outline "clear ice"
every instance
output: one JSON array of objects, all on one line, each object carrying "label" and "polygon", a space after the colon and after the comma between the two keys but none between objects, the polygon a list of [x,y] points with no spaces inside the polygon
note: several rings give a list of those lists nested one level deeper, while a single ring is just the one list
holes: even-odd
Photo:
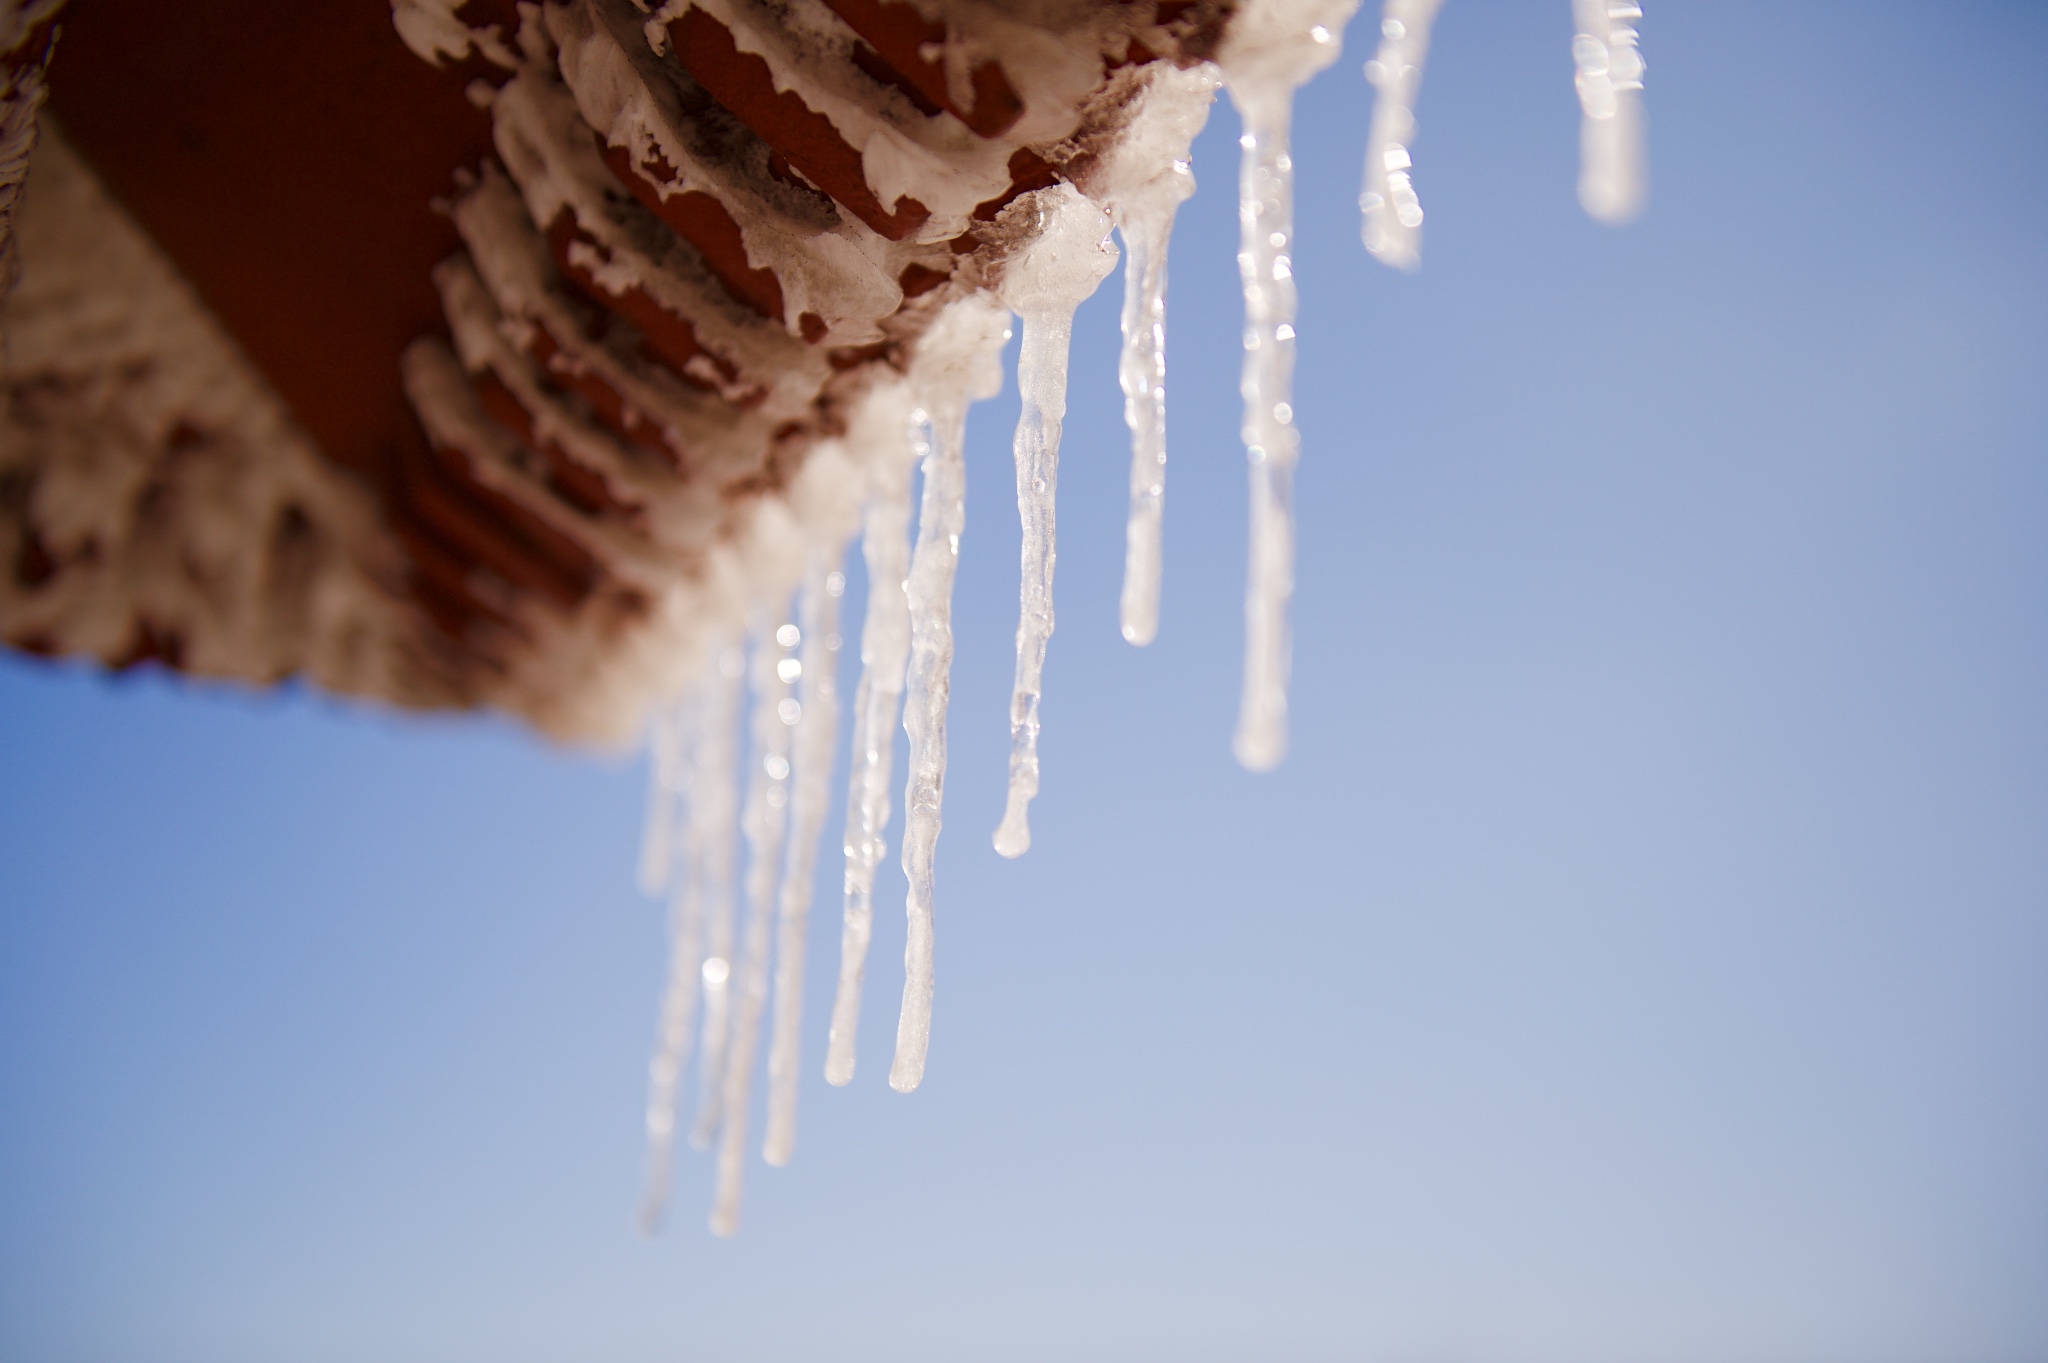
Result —
[{"label": "clear ice", "polygon": [[782,865],[788,823],[791,730],[800,720],[799,704],[791,694],[799,632],[793,622],[754,630],[750,676],[752,742],[742,826],[748,856],[745,884],[746,919],[740,960],[731,973],[731,1022],[722,1075],[716,1169],[710,1227],[714,1234],[728,1237],[737,1231],[744,1170],[751,1084],[763,1013],[767,1002],[777,888]]},{"label": "clear ice", "polygon": [[1292,165],[1289,146],[1292,87],[1284,84],[1231,82],[1231,90],[1243,120],[1240,207],[1241,245],[1239,257],[1246,316],[1241,390],[1245,405],[1242,430],[1250,471],[1250,538],[1243,692],[1233,751],[1246,768],[1267,771],[1283,760],[1287,744],[1287,694],[1290,646],[1287,612],[1293,586],[1292,478],[1299,445],[1291,399],[1297,295],[1292,276]]},{"label": "clear ice", "polygon": [[1423,212],[1412,181],[1411,145],[1415,134],[1414,104],[1421,84],[1431,25],[1442,0],[1387,0],[1380,29],[1382,39],[1374,56],[1363,70],[1376,92],[1368,139],[1360,201],[1363,245],[1378,259],[1397,268],[1412,270],[1419,265]]},{"label": "clear ice", "polygon": [[1177,208],[1193,189],[1193,178],[1185,161],[1175,163],[1180,193],[1118,212],[1118,226],[1125,252],[1125,295],[1121,319],[1122,344],[1118,376],[1125,396],[1125,415],[1132,439],[1125,569],[1120,605],[1121,636],[1134,645],[1146,645],[1156,639],[1162,576],[1162,520],[1167,455],[1165,437],[1165,302],[1167,251]]},{"label": "clear ice", "polygon": [[1572,43],[1576,87],[1582,107],[1580,201],[1588,215],[1614,225],[1631,220],[1641,211],[1646,198],[1646,158],[1641,95],[1645,70],[1636,27],[1643,11],[1633,0],[1573,0],[1577,30]]},{"label": "clear ice", "polygon": [[649,741],[649,783],[642,846],[637,881],[642,892],[651,897],[661,896],[669,886],[673,863],[678,796],[682,779],[680,745],[682,741],[676,714],[662,711],[655,716]]},{"label": "clear ice", "polygon": [[701,740],[692,774],[691,843],[700,849],[697,860],[704,926],[702,977],[704,1006],[698,1053],[698,1096],[691,1145],[708,1149],[717,1131],[723,1080],[723,1066],[730,1018],[732,959],[735,923],[735,841],[738,800],[736,743],[744,656],[739,648],[729,645],[714,649],[712,665],[704,683]]},{"label": "clear ice", "polygon": [[1052,591],[1056,552],[1055,506],[1059,447],[1066,402],[1068,360],[1074,312],[1113,267],[1118,255],[1109,240],[1111,222],[1103,210],[1066,184],[1039,193],[1040,232],[1009,269],[999,294],[1023,319],[1017,374],[1022,406],[1013,444],[1022,535],[1019,622],[1016,635],[1016,665],[1010,709],[1012,739],[1006,807],[993,841],[998,854],[1014,859],[1029,849],[1028,807],[1039,786],[1038,744],[1044,661],[1054,625]]},{"label": "clear ice", "polygon": [[800,711],[792,740],[787,859],[779,895],[772,1023],[768,1064],[768,1097],[762,1156],[771,1166],[787,1165],[794,1149],[807,927],[814,886],[819,841],[830,802],[830,780],[837,738],[838,605],[846,584],[834,554],[813,553],[802,590],[798,624],[801,652],[799,657]]},{"label": "clear ice", "polygon": [[963,454],[966,396],[949,394],[930,403],[931,445],[923,465],[923,490],[916,546],[906,584],[911,638],[903,722],[909,741],[902,860],[908,882],[905,981],[889,1084],[899,1093],[913,1091],[922,1080],[929,1043],[933,994],[933,904],[935,847],[940,830],[946,762],[946,721],[952,654],[951,597],[964,521],[965,472]]},{"label": "clear ice", "polygon": [[[874,878],[887,847],[894,734],[901,702],[910,643],[909,607],[906,592],[910,555],[910,461],[884,450],[880,455],[864,513],[862,539],[869,589],[860,645],[862,666],[853,707],[852,768],[847,805],[844,894],[840,973],[829,1030],[825,1077],[830,1084],[845,1085],[853,1078],[864,968],[872,934]],[[912,457],[922,460],[930,451],[922,429],[905,410],[901,426]]]},{"label": "clear ice", "polygon": [[[670,952],[654,1050],[649,1061],[649,1085],[645,1121],[647,1144],[646,1174],[639,1218],[643,1229],[651,1233],[661,1223],[668,1196],[681,1071],[691,1045],[699,1004],[703,942],[703,854],[691,780],[705,735],[699,720],[708,697],[700,692],[683,703],[680,715],[665,716],[655,735],[655,761],[669,763],[669,797],[660,803],[663,817],[672,821],[678,801],[682,806],[679,853],[664,870],[670,895],[668,926]],[[665,849],[671,835],[663,833]]]}]

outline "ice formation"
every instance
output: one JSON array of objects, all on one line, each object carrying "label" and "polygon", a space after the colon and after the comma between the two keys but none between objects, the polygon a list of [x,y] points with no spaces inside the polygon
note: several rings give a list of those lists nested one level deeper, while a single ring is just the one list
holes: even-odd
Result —
[{"label": "ice formation", "polygon": [[922,1082],[929,1046],[934,986],[934,899],[936,846],[940,829],[947,758],[946,729],[952,655],[951,599],[964,523],[965,497],[964,445],[967,402],[992,393],[1001,380],[995,359],[1011,332],[1000,308],[982,302],[977,308],[958,310],[960,372],[945,374],[923,397],[932,435],[923,463],[923,489],[917,539],[906,584],[911,632],[903,723],[909,740],[902,861],[907,880],[905,979],[889,1083],[897,1092],[911,1092]]},{"label": "ice formation", "polygon": [[[910,639],[907,581],[910,561],[910,463],[902,459],[879,459],[864,514],[862,539],[869,591],[860,642],[861,672],[855,696],[850,787],[847,802],[843,917],[840,972],[829,1031],[825,1078],[840,1087],[852,1080],[865,963],[872,934],[874,878],[887,848],[894,735],[902,700]],[[914,420],[907,393],[899,388],[880,407],[886,424],[900,427],[906,451],[920,462],[930,453],[921,420]]]},{"label": "ice formation", "polygon": [[1232,748],[1242,764],[1254,770],[1269,770],[1282,760],[1287,747],[1288,603],[1293,591],[1293,473],[1299,447],[1291,397],[1297,293],[1293,278],[1292,161],[1289,146],[1293,92],[1338,57],[1338,32],[1357,0],[1297,0],[1266,5],[1234,26],[1219,60],[1242,121],[1238,260],[1246,311],[1241,391],[1246,405],[1242,430],[1250,469],[1250,559],[1246,599],[1246,642],[1241,710]]},{"label": "ice formation", "polygon": [[1062,185],[1037,195],[1038,233],[1007,265],[999,297],[1022,318],[1022,338],[1017,368],[1022,409],[1014,440],[1018,506],[1022,529],[1020,608],[1016,640],[1016,669],[1010,708],[1012,743],[1005,812],[994,838],[995,849],[1004,857],[1019,857],[1029,848],[1028,805],[1039,786],[1038,744],[1043,666],[1054,623],[1052,591],[1056,555],[1055,506],[1059,446],[1066,405],[1067,365],[1074,312],[1112,268],[1118,256],[1108,240],[1111,224],[1106,213],[1071,186]]},{"label": "ice formation", "polygon": [[1618,224],[1631,220],[1641,211],[1646,195],[1645,149],[1641,100],[1645,70],[1635,25],[1642,15],[1641,7],[1630,0],[1573,0],[1578,32],[1571,43],[1582,113],[1580,203],[1595,219]]},{"label": "ice formation", "polygon": [[838,719],[837,672],[839,650],[838,605],[846,584],[835,557],[814,553],[802,591],[798,627],[802,648],[795,672],[801,683],[791,757],[791,784],[787,857],[778,899],[772,1026],[768,1065],[770,1084],[764,1138],[764,1157],[770,1165],[785,1165],[793,1153],[801,1044],[802,999],[808,923],[819,842],[829,808]]},{"label": "ice formation", "polygon": [[1431,26],[1442,0],[1388,0],[1380,29],[1382,42],[1363,72],[1377,91],[1368,136],[1360,203],[1364,246],[1377,258],[1398,268],[1414,270],[1420,263],[1420,231],[1424,215],[1412,179],[1411,147],[1415,133],[1414,106],[1421,82]]},{"label": "ice formation", "polygon": [[[828,244],[770,245],[793,207],[742,218],[748,253],[809,252],[819,272],[786,271],[791,327],[814,306],[827,329],[849,327],[919,233],[906,216],[958,214],[977,201],[1009,251],[931,314],[895,379],[870,385],[827,450],[840,504],[857,505],[868,590],[851,718],[839,968],[823,1071],[831,1085],[852,1080],[877,873],[888,850],[895,727],[908,735],[900,856],[907,881],[905,975],[889,1085],[909,1093],[924,1076],[932,1027],[937,842],[943,816],[954,580],[965,519],[964,427],[968,406],[1000,386],[999,354],[1019,320],[1021,412],[1013,444],[1022,544],[1008,795],[995,849],[1013,857],[1029,848],[1028,805],[1037,791],[1043,665],[1052,628],[1057,470],[1073,312],[1114,266],[1118,233],[1126,271],[1119,373],[1133,445],[1121,631],[1135,645],[1158,632],[1164,482],[1166,253],[1176,210],[1194,188],[1186,154],[1221,86],[1242,117],[1239,262],[1245,310],[1242,388],[1251,516],[1243,693],[1234,751],[1247,768],[1270,769],[1285,755],[1294,534],[1291,487],[1300,444],[1291,394],[1297,305],[1290,140],[1294,91],[1335,59],[1355,0],[1256,0],[1237,9],[1210,61],[1154,70],[1122,86],[1120,135],[1044,186],[978,201],[996,181],[975,143],[943,143],[931,126],[819,97],[837,126],[867,130],[862,172],[874,194]],[[684,1058],[694,1034],[700,1047],[695,1143],[718,1146],[712,1229],[735,1230],[764,1012],[769,1018],[764,1159],[779,1166],[794,1153],[807,922],[837,730],[838,556],[852,522],[803,533],[801,570],[766,574],[776,591],[752,594],[754,609],[803,582],[797,619],[759,618],[750,654],[751,744],[737,753],[739,652],[731,647],[701,649],[701,675],[654,724],[642,883],[671,897],[671,966],[650,1073],[648,1217],[661,1207]],[[650,21],[607,0],[549,9],[569,89],[530,69],[495,95],[509,147],[573,162],[560,134],[570,102],[614,140],[669,167],[684,187],[715,180],[646,72],[695,5],[719,18],[780,82],[795,81],[803,42],[760,26],[744,0],[670,0]],[[1382,262],[1411,270],[1419,262],[1421,209],[1411,177],[1414,108],[1438,0],[1387,0],[1367,77],[1376,90],[1361,198],[1363,243]],[[1618,221],[1641,206],[1640,74],[1632,4],[1575,0],[1577,85],[1585,113],[1583,201],[1593,216]],[[545,288],[518,275],[487,176],[456,211],[477,262],[477,289],[450,275],[453,297],[493,297],[501,315],[546,317]],[[967,44],[935,56],[925,95],[962,118],[996,118],[973,105],[964,76],[989,48]],[[746,770],[744,933],[733,932],[734,766]],[[648,389],[641,415],[679,429],[690,413]],[[531,214],[559,214],[583,191],[528,189]],[[771,395],[776,360],[759,355],[718,378],[751,372]],[[607,261],[651,258],[614,232]],[[889,268],[851,269],[844,249]],[[968,149],[935,177],[930,159]],[[823,160],[803,175],[838,174]]]}]

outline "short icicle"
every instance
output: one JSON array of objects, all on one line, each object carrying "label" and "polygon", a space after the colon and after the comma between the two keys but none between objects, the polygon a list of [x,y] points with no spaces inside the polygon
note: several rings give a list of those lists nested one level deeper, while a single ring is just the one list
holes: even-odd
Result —
[{"label": "short icicle", "polygon": [[1241,390],[1246,404],[1242,431],[1250,470],[1250,546],[1246,609],[1246,649],[1241,710],[1233,748],[1241,764],[1252,770],[1270,770],[1283,759],[1287,745],[1287,694],[1290,646],[1287,613],[1293,587],[1292,479],[1299,445],[1291,399],[1297,296],[1293,275],[1291,109],[1294,90],[1338,55],[1337,29],[1354,5],[1321,0],[1274,1],[1255,11],[1259,21],[1239,24],[1218,60],[1241,119],[1240,264],[1246,315]]},{"label": "short icicle", "polygon": [[693,792],[692,841],[696,849],[704,931],[702,967],[703,1015],[699,1036],[697,1117],[689,1138],[694,1148],[707,1149],[717,1133],[731,1002],[730,978],[735,929],[735,849],[738,805],[736,731],[740,713],[740,687],[746,664],[740,648],[726,643],[713,649],[711,666],[705,679],[700,739],[689,781]]},{"label": "short icicle", "polygon": [[1360,201],[1363,245],[1378,259],[1399,269],[1414,270],[1420,263],[1421,227],[1424,216],[1412,179],[1412,147],[1416,126],[1413,107],[1419,92],[1432,23],[1443,0],[1386,0],[1378,49],[1363,71],[1376,92],[1368,139]]},{"label": "short icicle", "polygon": [[[668,925],[670,953],[654,1049],[649,1061],[649,1085],[646,1111],[647,1163],[639,1220],[643,1230],[651,1235],[663,1220],[669,1192],[681,1073],[693,1039],[700,997],[704,926],[703,918],[702,825],[693,778],[700,769],[699,747],[705,740],[700,718],[708,697],[701,691],[685,700],[668,726],[678,787],[674,792],[681,814],[674,833]],[[706,690],[716,682],[706,679]]]},{"label": "short icicle", "polygon": [[788,622],[761,625],[754,632],[749,672],[751,745],[742,828],[748,856],[744,887],[746,912],[740,958],[731,974],[732,1014],[723,1074],[715,1183],[709,1222],[713,1234],[730,1237],[738,1230],[752,1079],[762,1017],[768,997],[776,895],[788,824],[791,731],[801,719],[800,704],[790,692],[797,665],[798,627]]},{"label": "short icicle", "polygon": [[1112,269],[1117,258],[1107,214],[1071,186],[1063,184],[1037,194],[1040,234],[1007,267],[999,296],[1022,318],[1022,338],[1017,369],[1022,406],[1014,441],[1019,516],[1022,523],[1020,614],[1016,637],[1016,666],[1010,710],[1012,740],[1006,808],[993,842],[999,854],[1013,859],[1029,849],[1028,805],[1039,788],[1038,744],[1044,660],[1054,625],[1052,591],[1056,552],[1055,506],[1059,447],[1066,404],[1067,370],[1074,311]]},{"label": "short icicle", "polygon": [[1572,47],[1576,70],[1575,83],[1582,107],[1580,201],[1587,214],[1608,224],[1623,224],[1639,214],[1646,199],[1646,161],[1642,106],[1645,68],[1636,27],[1643,11],[1633,0],[1573,0],[1577,30]]},{"label": "short icicle", "polygon": [[879,457],[864,517],[862,540],[869,587],[860,645],[862,666],[853,707],[852,768],[847,804],[843,917],[840,972],[829,1031],[825,1076],[832,1085],[845,1086],[854,1076],[858,1022],[866,959],[872,934],[874,879],[887,847],[894,735],[903,693],[910,638],[909,610],[905,589],[910,557],[910,459],[923,459],[930,451],[921,426],[912,422],[907,402],[891,408],[905,439],[907,457],[884,450]]},{"label": "short icicle", "polygon": [[837,688],[839,602],[846,586],[836,547],[829,555],[814,551],[806,574],[799,613],[800,714],[792,740],[787,856],[779,895],[763,1157],[770,1166],[786,1166],[794,1152],[807,929],[816,872],[819,841],[830,802],[830,778],[835,756],[839,706]]}]

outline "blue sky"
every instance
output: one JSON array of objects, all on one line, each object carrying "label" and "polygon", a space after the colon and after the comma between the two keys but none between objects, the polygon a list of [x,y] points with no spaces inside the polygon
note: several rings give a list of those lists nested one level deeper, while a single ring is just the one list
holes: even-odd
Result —
[{"label": "blue sky", "polygon": [[0,660],[0,1357],[53,1363],[518,1360],[1659,1360],[2003,1363],[2048,1353],[2048,250],[2048,16],[2025,4],[1657,4],[1646,21],[1653,184],[1649,215],[1619,232],[1578,213],[1567,5],[1451,0],[1418,107],[1426,266],[1411,278],[1372,263],[1355,238],[1370,15],[1298,107],[1303,462],[1292,757],[1277,774],[1247,775],[1228,755],[1239,670],[1245,486],[1236,438],[1235,117],[1218,107],[1173,249],[1166,597],[1159,643],[1133,651],[1116,635],[1126,451],[1114,378],[1116,278],[1077,321],[1040,799],[1025,860],[997,859],[1018,540],[1007,457],[1015,387],[974,413],[940,901],[937,1019],[926,1086],[906,1100],[883,1083],[902,948],[900,871],[886,869],[859,1076],[842,1092],[817,1077],[836,941],[836,867],[823,872],[796,1163],[752,1170],[742,1237],[704,1234],[707,1161],[680,1160],[676,1224],[652,1242],[633,1231],[643,1075],[660,971],[660,914],[631,889],[643,773],[634,761],[553,750],[500,721],[400,717],[291,691],[270,695]]}]

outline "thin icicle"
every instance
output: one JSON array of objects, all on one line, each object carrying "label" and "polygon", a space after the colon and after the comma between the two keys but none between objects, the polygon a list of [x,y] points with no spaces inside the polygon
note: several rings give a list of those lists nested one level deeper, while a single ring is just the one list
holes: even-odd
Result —
[{"label": "thin icicle", "polygon": [[[1118,224],[1125,250],[1125,286],[1119,378],[1125,397],[1125,414],[1132,438],[1125,573],[1120,603],[1121,633],[1128,642],[1142,647],[1156,639],[1162,576],[1162,522],[1166,464],[1164,315],[1167,251],[1178,200],[1162,205],[1121,212]],[[1175,163],[1185,176],[1186,162]]]},{"label": "thin icicle", "polygon": [[643,1230],[652,1233],[662,1221],[668,1197],[681,1071],[691,1045],[699,1003],[703,949],[702,823],[697,816],[700,801],[692,779],[699,769],[699,746],[706,741],[700,720],[708,697],[700,693],[686,701],[671,728],[674,735],[683,814],[678,831],[680,864],[673,876],[668,926],[670,955],[654,1050],[649,1062],[649,1088],[646,1112],[647,1159],[645,1183],[639,1217]]},{"label": "thin icicle", "polygon": [[748,854],[745,884],[746,918],[741,954],[732,976],[732,1019],[723,1075],[717,1161],[710,1227],[714,1234],[730,1237],[738,1228],[752,1079],[762,1017],[767,1002],[777,885],[782,864],[788,821],[791,731],[801,719],[801,704],[790,694],[799,661],[793,656],[800,637],[796,625],[787,622],[755,630],[749,680],[752,738],[742,828]]},{"label": "thin icicle", "polygon": [[637,879],[640,890],[651,897],[661,896],[669,887],[674,851],[677,795],[682,781],[679,728],[674,713],[662,712],[656,714],[649,739],[649,781],[643,839]]},{"label": "thin icicle", "polygon": [[793,736],[788,848],[779,898],[772,1023],[768,1065],[769,1087],[762,1157],[772,1166],[786,1165],[793,1154],[798,1089],[806,936],[815,878],[819,840],[830,801],[830,777],[835,755],[839,705],[836,684],[840,637],[838,631],[839,602],[845,586],[836,548],[829,557],[813,553],[801,597],[800,717]]},{"label": "thin icicle", "polygon": [[1128,136],[1110,152],[1097,183],[1122,236],[1125,261],[1119,378],[1125,397],[1124,411],[1132,439],[1125,569],[1120,606],[1121,633],[1128,642],[1142,647],[1156,639],[1162,578],[1162,531],[1165,466],[1165,298],[1168,246],[1178,208],[1196,188],[1188,158],[1189,145],[1206,123],[1221,76],[1212,65],[1205,63],[1186,70],[1155,68]]},{"label": "thin icicle", "polygon": [[1628,222],[1640,212],[1646,199],[1646,165],[1641,94],[1645,71],[1636,25],[1643,11],[1633,0],[1573,0],[1577,30],[1572,47],[1576,71],[1575,83],[1582,107],[1580,201],[1587,214],[1610,225]]},{"label": "thin icicle", "polygon": [[1246,127],[1243,136],[1240,267],[1246,308],[1245,353],[1241,385],[1245,408],[1242,431],[1250,469],[1250,525],[1243,693],[1233,752],[1247,769],[1268,770],[1280,763],[1287,747],[1287,695],[1290,654],[1287,613],[1293,587],[1292,477],[1299,446],[1291,402],[1297,292],[1292,278],[1291,167],[1288,144],[1291,89],[1250,98],[1233,91]]},{"label": "thin icicle", "polygon": [[[1239,257],[1246,316],[1241,390],[1246,404],[1242,431],[1250,466],[1250,556],[1246,606],[1247,637],[1241,714],[1233,746],[1240,763],[1256,771],[1278,765],[1287,748],[1288,604],[1293,588],[1292,478],[1299,445],[1291,399],[1297,294],[1293,277],[1291,111],[1294,90],[1338,55],[1337,29],[1356,3],[1305,0],[1297,4],[1271,3],[1257,12],[1257,21],[1239,26],[1219,60],[1243,123],[1240,196],[1241,247]],[[1327,13],[1327,22],[1307,22]]]},{"label": "thin icicle", "polygon": [[730,979],[735,923],[735,848],[737,807],[736,734],[744,656],[736,646],[716,648],[705,682],[703,719],[696,766],[691,774],[693,842],[697,847],[705,930],[702,976],[704,1005],[697,1066],[699,1090],[691,1144],[698,1149],[708,1148],[718,1129],[731,999]]},{"label": "thin icicle", "polygon": [[935,849],[940,830],[947,757],[946,724],[952,654],[951,598],[964,522],[964,429],[968,402],[997,392],[1001,383],[1000,348],[1011,336],[1000,309],[957,303],[926,338],[930,355],[948,357],[938,372],[919,377],[933,438],[923,465],[923,486],[917,541],[906,586],[911,633],[903,723],[909,741],[902,862],[907,878],[905,978],[889,1084],[898,1092],[911,1093],[922,1081],[929,1048],[934,987],[933,950]]},{"label": "thin icicle", "polygon": [[[830,1028],[824,1077],[833,1085],[846,1085],[854,1075],[857,1031],[865,964],[872,933],[874,878],[886,848],[895,728],[903,693],[910,629],[906,584],[910,557],[910,462],[886,453],[880,458],[864,517],[863,548],[869,587],[861,640],[862,669],[855,698],[852,761],[845,841],[844,909],[840,972]],[[929,455],[929,441],[905,412],[904,424],[915,459]]]},{"label": "thin icicle", "polygon": [[1386,0],[1377,54],[1365,64],[1364,74],[1376,90],[1368,140],[1360,202],[1363,244],[1378,260],[1411,271],[1419,266],[1423,212],[1411,179],[1411,146],[1415,133],[1414,104],[1420,87],[1431,27],[1442,0]]},{"label": "thin icicle", "polygon": [[940,830],[946,763],[946,721],[952,654],[951,597],[964,521],[964,399],[950,394],[930,406],[931,446],[923,466],[923,490],[917,541],[906,586],[911,632],[903,722],[909,741],[902,861],[908,882],[905,981],[889,1084],[898,1092],[912,1092],[921,1081],[928,1051],[933,994],[933,904],[935,847]]},{"label": "thin icicle", "polygon": [[1004,857],[1020,857],[1030,846],[1028,807],[1039,786],[1038,744],[1044,659],[1054,626],[1052,591],[1056,552],[1055,506],[1059,447],[1066,404],[1067,372],[1073,313],[1113,267],[1117,258],[1105,212],[1064,183],[1037,196],[1040,233],[1007,267],[1001,297],[1021,316],[1023,327],[1017,370],[1022,404],[1013,444],[1022,535],[1019,622],[1016,635],[1016,666],[1010,710],[1012,738],[1006,807],[993,844]]}]

